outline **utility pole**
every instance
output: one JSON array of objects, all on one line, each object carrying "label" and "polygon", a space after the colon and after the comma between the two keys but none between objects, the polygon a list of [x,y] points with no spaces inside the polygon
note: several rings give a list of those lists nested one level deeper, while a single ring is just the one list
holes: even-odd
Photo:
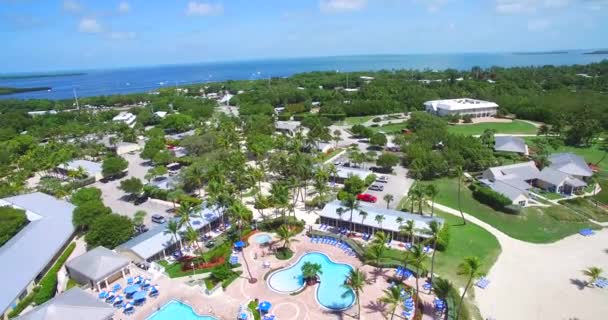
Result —
[{"label": "utility pole", "polygon": [[73,88],[73,93],[76,105],[78,111],[80,111],[78,99],[75,88]]}]

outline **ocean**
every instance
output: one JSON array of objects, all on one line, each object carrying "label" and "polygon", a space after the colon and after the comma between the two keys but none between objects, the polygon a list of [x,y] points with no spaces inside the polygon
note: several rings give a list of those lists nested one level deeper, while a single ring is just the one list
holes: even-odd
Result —
[{"label": "ocean", "polygon": [[29,92],[9,95],[0,95],[0,99],[65,99],[73,97],[73,90],[80,97],[146,92],[163,87],[188,84],[232,80],[249,80],[266,79],[270,77],[285,77],[298,73],[314,71],[366,71],[408,69],[425,69],[440,70],[450,68],[461,70],[468,70],[475,66],[484,67],[498,66],[503,67],[586,64],[608,59],[608,55],[587,55],[580,51],[572,51],[567,53],[530,54],[496,53],[389,55],[354,56],[256,60],[233,62],[224,62],[125,68],[110,70],[99,70],[81,71],[86,74],[39,78],[0,79],[0,87],[52,87],[50,91]]}]

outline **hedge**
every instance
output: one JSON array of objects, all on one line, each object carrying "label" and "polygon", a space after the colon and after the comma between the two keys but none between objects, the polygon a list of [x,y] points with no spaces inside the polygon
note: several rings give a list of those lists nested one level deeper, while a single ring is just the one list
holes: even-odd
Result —
[{"label": "hedge", "polygon": [[36,286],[33,291],[27,295],[24,299],[20,300],[18,304],[15,307],[8,315],[9,318],[14,318],[18,316],[23,310],[33,303],[34,299],[34,297],[39,289]]},{"label": "hedge", "polygon": [[34,302],[39,305],[53,298],[57,290],[58,279],[57,278],[57,274],[70,255],[74,250],[76,246],[76,243],[71,243],[62,254],[52,267],[42,279],[38,284],[39,289],[34,297]]},{"label": "hedge", "polygon": [[473,197],[480,202],[489,206],[496,210],[504,210],[505,207],[512,204],[511,200],[505,196],[487,187],[473,185],[471,186],[473,193]]}]

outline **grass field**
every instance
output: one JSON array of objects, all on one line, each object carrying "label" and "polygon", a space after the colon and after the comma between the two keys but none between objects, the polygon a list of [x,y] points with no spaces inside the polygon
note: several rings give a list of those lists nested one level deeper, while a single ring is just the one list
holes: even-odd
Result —
[{"label": "grass field", "polygon": [[[461,191],[462,210],[476,217],[500,230],[511,237],[524,241],[535,243],[551,243],[578,232],[581,228],[596,227],[589,222],[584,220],[581,216],[562,206],[552,206],[548,208],[524,208],[519,215],[511,215],[497,211],[480,203],[472,197],[471,191],[463,184]],[[457,209],[458,207],[458,184],[456,179],[443,178],[434,181],[440,191],[435,202]]]},{"label": "grass field", "polygon": [[596,205],[593,201],[585,198],[576,198],[578,199],[567,200],[559,202],[575,210],[596,221],[603,222],[608,222],[608,211],[600,205]]},{"label": "grass field", "polygon": [[401,122],[401,123],[388,124],[383,126],[377,127],[369,127],[375,132],[382,132],[388,134],[400,133],[402,129],[403,129],[407,128],[407,124],[405,122]]},{"label": "grass field", "polygon": [[343,125],[347,125],[352,126],[357,124],[361,124],[366,122],[372,119],[377,116],[360,116],[356,117],[348,117],[344,119],[341,123]]},{"label": "grass field", "polygon": [[472,124],[450,125],[448,128],[449,132],[453,133],[457,133],[465,135],[479,135],[483,133],[485,129],[492,129],[496,130],[496,133],[507,134],[537,134],[537,128],[533,125],[527,122],[515,120],[510,123],[484,123]]}]

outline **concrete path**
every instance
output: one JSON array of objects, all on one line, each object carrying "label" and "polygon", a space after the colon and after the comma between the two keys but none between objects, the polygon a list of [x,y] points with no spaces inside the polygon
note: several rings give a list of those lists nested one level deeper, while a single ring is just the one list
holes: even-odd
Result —
[{"label": "concrete path", "polygon": [[[492,282],[484,291],[475,287],[475,299],[483,318],[508,319],[605,319],[608,312],[608,289],[603,289],[585,287],[585,279],[580,271],[591,266],[598,266],[608,271],[608,230],[602,230],[590,237],[573,235],[552,244],[532,244],[512,238],[488,224],[464,212],[465,219],[480,226],[497,237],[503,251],[486,277]],[[435,208],[460,217],[458,210],[435,203]]]}]

